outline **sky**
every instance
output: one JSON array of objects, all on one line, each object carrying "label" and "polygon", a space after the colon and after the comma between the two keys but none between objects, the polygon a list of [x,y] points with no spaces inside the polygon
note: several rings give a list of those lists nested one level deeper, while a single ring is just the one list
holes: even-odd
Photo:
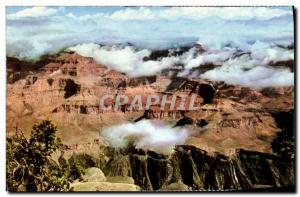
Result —
[{"label": "sky", "polygon": [[[124,7],[115,6],[115,7],[108,6],[104,7],[90,6],[65,6],[64,8],[66,13],[72,13],[77,16],[80,16],[88,14],[96,14],[100,12],[103,13],[112,13],[115,11],[120,10]],[[33,7],[31,6],[8,6],[7,9],[7,14],[13,14],[22,10],[26,9],[30,9]],[[54,8],[58,8],[60,7],[54,6],[51,7]],[[134,8],[133,6],[132,8]]]},{"label": "sky", "polygon": [[293,12],[292,7],[7,7],[7,51],[9,55],[16,56],[22,58],[36,58],[45,53],[50,53],[72,45],[90,42],[105,43],[109,42],[116,43],[122,43],[129,42],[145,48],[167,48],[171,46],[182,45],[194,42],[198,42],[209,47],[221,47],[232,43],[236,44],[254,42],[258,40],[285,44],[289,44],[293,42]]},{"label": "sky", "polygon": [[[199,77],[216,80],[222,80],[231,84],[242,84],[246,86],[265,87],[275,84],[279,86],[287,86],[293,84],[293,73],[287,70],[279,70],[266,67],[271,62],[294,60],[294,51],[287,47],[294,45],[294,30],[293,7],[71,7],[7,7],[6,13],[6,50],[7,56],[28,60],[36,60],[46,54],[54,54],[63,50],[72,50],[84,56],[91,57],[98,62],[130,75],[134,73],[138,76],[151,75],[180,62],[184,65],[185,71],[179,75],[185,76],[190,75],[197,76],[197,73],[190,73],[191,68],[211,62],[218,62],[224,66],[203,74]],[[179,57],[170,57],[155,61],[143,61],[144,57],[150,56],[152,50],[172,48],[191,44],[199,43],[206,51],[203,55],[195,54],[195,49],[191,50]],[[114,45],[128,45],[128,43],[134,44],[135,48],[131,47],[119,48]],[[252,54],[239,57],[234,56],[241,51]],[[99,44],[113,46],[112,48],[100,47]]]}]

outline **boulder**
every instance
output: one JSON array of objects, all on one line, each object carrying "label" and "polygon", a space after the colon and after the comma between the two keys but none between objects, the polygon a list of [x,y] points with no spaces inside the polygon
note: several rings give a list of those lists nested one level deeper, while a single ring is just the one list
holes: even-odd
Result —
[{"label": "boulder", "polygon": [[110,177],[107,177],[107,182],[118,183],[134,184],[134,179],[132,177],[126,176],[114,176]]},{"label": "boulder", "polygon": [[91,192],[96,191],[140,191],[140,190],[139,186],[132,184],[119,183],[101,182],[79,182],[71,184],[70,189],[71,187],[71,191]]},{"label": "boulder", "polygon": [[183,183],[181,182],[175,182],[173,183],[172,183],[161,188],[160,191],[189,191],[192,189]]},{"label": "boulder", "polygon": [[102,182],[106,181],[106,178],[104,174],[100,169],[95,167],[90,167],[92,168],[89,168],[85,170],[85,174],[82,177],[83,181],[86,182]]}]

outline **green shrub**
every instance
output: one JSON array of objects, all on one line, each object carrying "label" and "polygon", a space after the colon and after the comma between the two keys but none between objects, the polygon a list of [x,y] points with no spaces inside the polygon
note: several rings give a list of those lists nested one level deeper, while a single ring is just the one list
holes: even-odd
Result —
[{"label": "green shrub", "polygon": [[64,166],[60,167],[59,165],[51,163],[50,155],[62,145],[61,140],[56,135],[57,127],[49,120],[45,120],[40,123],[33,126],[29,140],[26,139],[21,131],[17,131],[13,137],[7,139],[7,189],[12,192],[19,191],[69,191],[69,183],[75,179],[79,178],[82,171],[79,167],[73,164],[70,166]]}]

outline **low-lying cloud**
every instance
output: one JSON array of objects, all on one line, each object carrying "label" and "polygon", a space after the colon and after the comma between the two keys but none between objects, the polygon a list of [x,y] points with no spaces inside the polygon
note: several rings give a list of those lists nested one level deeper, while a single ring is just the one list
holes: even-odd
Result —
[{"label": "low-lying cloud", "polygon": [[260,62],[249,58],[249,55],[244,55],[235,59],[231,59],[223,64],[223,66],[208,71],[200,75],[201,78],[207,79],[215,81],[223,81],[228,84],[244,86],[250,87],[258,89],[266,87],[275,87],[294,86],[294,74],[289,69],[285,68],[280,68],[276,69],[268,66],[259,65]]},{"label": "low-lying cloud", "polygon": [[191,132],[184,128],[171,128],[170,126],[148,120],[144,120],[134,123],[127,123],[115,126],[107,127],[100,131],[102,136],[108,141],[109,145],[118,148],[125,148],[129,145],[132,145],[139,149],[150,150],[155,151],[159,153],[163,153],[167,154],[171,153],[176,145],[184,144]]},{"label": "low-lying cloud", "polygon": [[251,45],[244,45],[239,47],[244,50],[239,52],[240,54],[236,55],[235,56],[233,52],[232,55],[229,59],[230,53],[226,53],[225,57],[229,58],[221,64],[222,66],[216,68],[208,71],[198,76],[201,78],[207,79],[215,81],[223,81],[228,84],[245,86],[254,88],[258,89],[266,87],[275,87],[294,86],[294,73],[288,68],[276,68],[269,66],[270,64],[282,61],[287,61],[294,60],[294,50],[280,47],[266,43],[258,41]]},{"label": "low-lying cloud", "polygon": [[87,44],[83,44],[72,47],[67,50],[75,51],[79,54],[86,57],[90,57],[94,58],[96,62],[109,66],[109,67],[124,73],[132,77],[148,75],[153,75],[162,70],[168,68],[172,66],[179,61],[179,57],[165,57],[160,60],[156,61],[148,60],[150,61],[144,61],[143,58],[150,56],[151,52],[150,50],[144,49],[136,51],[133,47],[127,46],[123,48],[115,46],[111,47],[101,47],[96,44],[91,43]]},{"label": "low-lying cloud", "polygon": [[[288,61],[294,59],[294,50],[258,41],[252,44],[245,44],[233,47],[225,47],[221,49],[207,49],[202,53],[197,52],[196,48],[192,47],[191,49],[179,56],[163,57],[157,60],[151,60],[145,61],[144,58],[149,56],[152,51],[147,49],[137,49],[131,46],[122,47],[118,46],[102,46],[92,43],[77,45],[68,49],[86,57],[93,57],[97,63],[103,64],[111,68],[124,73],[131,77],[144,76],[150,76],[156,74],[162,70],[180,64],[184,65],[184,70],[179,73],[179,77],[198,78],[202,78],[217,81],[223,81],[229,84],[245,86],[256,88],[290,86],[294,86],[294,73],[287,68],[276,68],[268,66],[279,61]],[[198,71],[192,72],[192,68],[197,68],[209,64],[219,66],[204,73],[197,73]]]}]

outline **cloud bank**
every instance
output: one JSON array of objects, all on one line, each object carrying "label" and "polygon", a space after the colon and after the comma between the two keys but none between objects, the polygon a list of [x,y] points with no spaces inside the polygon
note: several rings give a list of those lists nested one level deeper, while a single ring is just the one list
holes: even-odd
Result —
[{"label": "cloud bank", "polygon": [[[238,48],[233,47],[231,48],[226,47],[220,51],[214,51],[211,55],[209,51],[201,54],[195,58],[188,61],[185,65],[185,70],[178,75],[189,77],[189,76],[212,80],[215,81],[223,81],[228,84],[245,86],[257,89],[268,87],[277,87],[294,86],[294,74],[289,68],[276,68],[269,66],[272,63],[283,61],[290,61],[294,60],[294,50],[280,47],[263,42],[258,41],[253,44],[243,44],[238,46]],[[223,65],[199,75],[194,73],[188,72],[191,68],[207,64],[210,63],[217,65]]]},{"label": "cloud bank", "polygon": [[271,87],[294,86],[294,74],[288,69],[280,68],[276,69],[271,67],[260,65],[260,63],[255,60],[250,58],[249,55],[243,55],[243,56],[226,61],[222,66],[206,72],[199,77],[210,80],[217,81],[223,81],[229,84],[235,85],[246,86],[258,89],[266,87]]},{"label": "cloud bank", "polygon": [[[90,14],[82,13],[67,7],[29,7],[13,13],[8,12],[6,19],[7,30],[6,41],[7,55],[17,57],[23,59],[36,59],[45,54],[56,52],[70,46],[85,43],[108,43],[113,44],[130,42],[142,48],[151,49],[174,47],[197,41],[207,48],[216,48],[220,49],[229,44],[252,43],[258,40],[286,44],[291,44],[293,41],[293,12],[292,7],[164,7],[130,8],[120,7],[118,10],[107,12],[105,7],[94,8],[98,10]],[[85,11],[92,8],[84,7],[74,7]]]},{"label": "cloud bank", "polygon": [[[294,60],[294,50],[285,48],[258,41],[250,45],[239,45],[239,47],[225,47],[220,50],[212,50],[208,49],[203,53],[199,53],[194,46],[191,49],[179,56],[164,57],[154,61],[146,61],[143,59],[151,54],[151,50],[139,49],[129,46],[122,47],[118,46],[102,46],[92,43],[77,45],[67,50],[74,51],[82,56],[94,58],[96,62],[103,64],[117,71],[125,73],[129,76],[133,77],[144,76],[150,76],[156,74],[165,68],[169,68],[178,64],[182,64],[185,68],[178,74],[180,77],[195,78],[201,78],[216,81],[223,81],[229,84],[236,85],[246,86],[258,89],[266,87],[294,86],[294,73],[287,68],[278,68],[270,67],[269,64],[281,61]],[[200,67],[207,64],[222,65],[204,73],[200,73],[191,69]]]},{"label": "cloud bank", "polygon": [[153,10],[149,8],[142,7],[138,9],[127,8],[116,12],[110,15],[103,15],[103,16],[119,20],[148,20],[159,19],[176,20],[180,18],[197,19],[208,17],[219,17],[225,19],[251,19],[255,18],[260,19],[271,19],[269,18],[290,14],[289,10],[277,9],[276,8],[270,9],[266,7],[259,7],[255,8],[251,7],[226,7],[228,8],[220,7],[172,7],[168,9],[158,10]]},{"label": "cloud bank", "polygon": [[[288,46],[294,45],[294,30],[293,11],[292,7],[140,7],[132,7],[128,8],[122,7],[109,11],[104,7],[93,7],[94,11],[87,14],[88,7],[27,7],[16,12],[7,12],[6,45],[7,56],[16,57],[20,59],[35,60],[46,54],[54,54],[67,48],[78,53],[83,56],[92,57],[98,62],[106,65],[111,68],[127,74],[132,77],[152,75],[176,64],[183,64],[184,70],[179,76],[206,78],[205,79],[224,81],[230,84],[248,86],[258,88],[269,86],[294,86],[293,73],[287,69],[268,68],[268,64],[280,61],[294,60],[294,50],[288,49]],[[156,61],[144,61],[143,58],[150,56],[152,49],[178,48],[176,47],[198,43],[205,48],[205,52],[200,55],[194,47],[180,56],[162,58]],[[205,73],[192,72],[193,69],[206,64],[223,65]],[[136,46],[126,46],[127,42]],[[103,43],[106,47],[97,45]],[[124,47],[119,47],[121,43]]]},{"label": "cloud bank", "polygon": [[[123,8],[113,12],[112,13],[102,12],[100,8],[98,13],[93,15],[91,14],[80,15],[79,19],[90,19],[101,16],[106,18],[120,20],[151,20],[158,19],[177,20],[182,18],[191,19],[200,19],[208,17],[219,17],[225,19],[239,19],[237,20],[253,19],[264,20],[291,14],[291,8],[287,7],[164,7],[132,7],[128,8]],[[37,7],[33,7],[25,8],[15,13],[8,14],[7,16],[8,18],[21,17],[30,17],[49,16],[66,11],[61,7],[47,7],[39,6]],[[67,15],[71,17],[75,17],[74,13],[68,11]],[[102,9],[105,11],[105,8]]]},{"label": "cloud bank", "polygon": [[92,43],[87,44],[83,44],[72,47],[67,50],[75,51],[82,56],[94,58],[96,62],[109,66],[109,67],[124,73],[132,77],[148,75],[153,75],[162,70],[163,69],[173,66],[176,62],[180,62],[178,57],[165,57],[158,61],[144,61],[143,58],[147,57],[151,54],[151,50],[142,49],[144,50],[135,51],[133,47],[127,46],[125,48],[115,47],[117,46],[109,47],[100,47],[99,45]]},{"label": "cloud bank", "polygon": [[168,126],[152,122],[151,120],[143,120],[136,123],[128,123],[110,127],[105,128],[101,131],[101,135],[108,141],[111,146],[118,148],[125,148],[129,145],[133,145],[137,148],[140,149],[156,151],[156,152],[168,154],[172,152],[175,146],[175,145],[184,144],[189,135],[189,131],[187,129],[177,128],[172,128]]}]

